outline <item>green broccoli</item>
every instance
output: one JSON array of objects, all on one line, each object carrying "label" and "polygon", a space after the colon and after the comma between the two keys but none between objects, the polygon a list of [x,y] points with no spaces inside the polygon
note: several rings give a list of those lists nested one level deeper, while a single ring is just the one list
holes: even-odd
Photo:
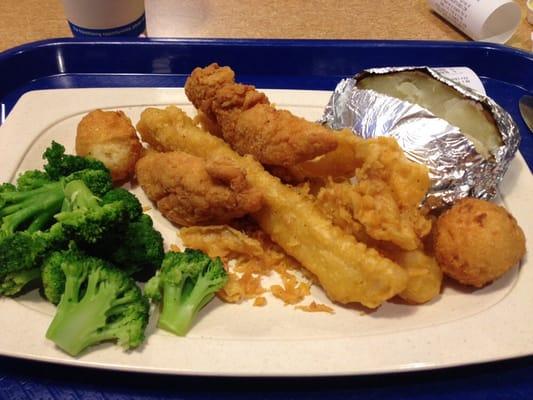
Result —
[{"label": "green broccoli", "polygon": [[108,260],[118,267],[130,274],[141,272],[135,277],[145,281],[147,277],[153,275],[154,271],[160,267],[164,254],[163,239],[159,231],[154,228],[151,217],[143,213],[142,206],[136,196],[123,188],[116,188],[107,192],[102,198],[102,204],[111,204],[118,201],[122,202],[125,206],[129,221],[116,229],[110,230],[101,240],[83,248],[90,254]]},{"label": "green broccoli", "polygon": [[74,180],[82,180],[85,184],[94,195],[101,197],[105,195],[108,191],[112,190],[113,186],[111,176],[108,172],[101,170],[84,169],[79,171],[74,172],[64,178],[65,184]]},{"label": "green broccoli", "polygon": [[46,337],[51,340],[59,347],[70,355],[75,356],[88,347],[102,342],[116,340],[123,348],[130,349],[139,346],[144,340],[144,333],[149,317],[149,305],[148,301],[134,281],[123,272],[100,259],[88,256],[77,250],[72,248],[50,256],[61,269],[65,278],[64,284],[65,288],[57,307],[56,313],[46,333]]},{"label": "green broccoli", "polygon": [[135,278],[139,280],[144,281],[154,274],[155,270],[159,269],[164,255],[163,239],[161,233],[154,228],[150,215],[142,214],[137,220],[127,223],[123,229],[116,229],[111,231],[95,244],[83,247],[90,254],[108,260],[121,269],[131,275],[135,274]]},{"label": "green broccoli", "polygon": [[69,248],[59,249],[56,251],[49,253],[42,263],[40,268],[43,292],[42,293],[46,299],[55,305],[58,304],[65,289],[65,274],[62,269],[61,265],[66,259],[77,260],[80,255],[80,251],[77,251],[77,247],[74,242],[70,242]]},{"label": "green broccoli", "polygon": [[190,328],[194,319],[200,310],[213,299],[215,293],[223,287],[227,281],[227,274],[220,258],[212,259],[199,250],[187,249],[183,252],[170,252],[166,253],[160,270],[145,284],[145,293],[149,298],[161,303],[162,307],[158,323],[159,327],[180,336],[184,336]]},{"label": "green broccoli", "polygon": [[127,220],[127,212],[125,204],[121,201],[112,202],[107,204],[102,204],[101,199],[95,196],[82,180],[73,180],[64,185],[64,200],[61,211],[53,216],[60,223],[65,231],[66,235],[74,240],[89,243],[94,243],[102,239],[105,233],[128,221]]},{"label": "green broccoli", "polygon": [[[117,229],[110,232],[94,245],[80,246],[89,255],[103,259],[108,261],[128,274],[139,280],[146,280],[148,276],[153,275],[154,271],[160,267],[164,254],[163,239],[159,231],[154,228],[151,218],[144,213],[137,221],[129,222],[124,229]],[[64,276],[52,255],[44,261],[42,268],[42,279],[45,297],[52,303],[57,304],[64,289]]]},{"label": "green broccoli", "polygon": [[48,253],[64,247],[67,242],[60,224],[55,224],[48,231],[44,232],[39,231],[32,233],[23,231],[14,233],[1,239],[0,240],[0,295],[12,296],[18,293],[28,284],[39,279],[41,275],[40,267],[42,261]]},{"label": "green broccoli", "polygon": [[[112,182],[109,172],[91,160],[86,162],[87,167],[93,166],[97,169],[80,169],[67,175],[51,175],[45,172],[36,170],[30,170],[23,173],[18,177],[16,186],[8,183],[0,185],[0,236],[6,236],[18,230],[25,230],[31,232],[45,229],[54,222],[53,216],[61,211],[64,205],[66,187],[73,187],[83,182],[94,195],[100,196],[112,189]],[[77,158],[76,166],[81,166],[85,162],[83,158],[75,156],[62,156]],[[50,151],[58,146],[64,151],[64,147],[55,143],[46,151]],[[67,168],[63,168],[64,172],[68,172]]]},{"label": "green broccoli", "polygon": [[18,176],[17,180],[17,184],[16,188],[20,191],[23,191],[35,189],[53,181],[45,172],[37,170],[28,170]]},{"label": "green broccoli", "polygon": [[78,171],[86,169],[95,170],[100,170],[109,173],[109,171],[102,162],[93,158],[65,154],[65,150],[64,146],[54,141],[53,141],[50,147],[47,148],[43,154],[43,157],[47,162],[44,167],[45,171],[51,179],[57,180]]},{"label": "green broccoli", "polygon": [[143,213],[142,205],[135,195],[123,188],[115,188],[106,192],[102,197],[102,204],[108,204],[112,203],[116,201],[122,201],[127,211],[128,217],[130,221],[134,221],[141,217]]},{"label": "green broccoli", "polygon": [[[9,184],[2,185],[0,192],[0,236],[6,236],[11,234],[18,230],[24,230],[30,232],[35,232],[43,229],[53,222],[53,216],[60,211],[65,197],[63,182],[58,181],[45,183],[40,186],[35,185],[33,189],[25,190],[19,189]],[[25,179],[25,187],[31,187],[30,183],[30,179]]]}]

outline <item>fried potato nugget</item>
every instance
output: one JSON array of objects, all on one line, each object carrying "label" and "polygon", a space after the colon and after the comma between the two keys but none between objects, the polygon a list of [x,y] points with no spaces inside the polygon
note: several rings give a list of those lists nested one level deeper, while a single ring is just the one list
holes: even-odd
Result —
[{"label": "fried potato nugget", "polygon": [[513,216],[502,207],[488,201],[471,198],[466,198],[459,201],[437,219],[434,236],[434,249],[436,258],[445,274],[464,284],[481,287],[495,280],[519,262],[526,252],[524,233]]},{"label": "fried potato nugget", "polygon": [[75,148],[76,152],[79,156],[91,156],[103,162],[110,171],[113,181],[121,181],[130,178],[134,173],[135,165],[141,154],[142,150],[142,146],[130,119],[121,111],[110,111],[94,110],[83,117],[77,128]]},{"label": "fried potato nugget", "polygon": [[211,120],[217,123],[226,142],[241,155],[250,154],[263,164],[287,167],[311,159],[335,149],[337,145],[337,139],[328,128],[296,116],[285,110],[279,110],[273,107],[264,93],[257,91],[253,86],[235,83],[233,71],[228,67],[219,67],[216,63],[203,68],[195,68],[186,82],[185,91],[190,101]]},{"label": "fried potato nugget", "polygon": [[258,191],[250,187],[246,179],[246,174],[230,160],[222,158],[207,160],[179,151],[163,153],[150,152],[137,162],[136,171],[138,182],[149,198],[156,203],[157,207],[166,218],[175,223],[186,226],[213,224],[222,224],[259,210],[262,205],[262,196]]},{"label": "fried potato nugget", "polygon": [[[368,307],[374,308],[405,289],[407,282],[407,274],[403,268],[368,247],[332,224],[315,206],[312,202],[265,171],[261,164],[249,156],[240,156],[235,152],[222,140],[196,127],[186,115],[175,107],[169,107],[164,110],[151,108],[144,110],[137,127],[143,138],[161,148],[168,150],[179,150],[204,158],[223,157],[231,160],[246,172],[248,180],[252,187],[260,191],[265,201],[264,206],[252,215],[262,229],[288,254],[298,261],[316,277],[330,299],[343,303],[358,302]],[[187,118],[191,122],[183,122]]]}]

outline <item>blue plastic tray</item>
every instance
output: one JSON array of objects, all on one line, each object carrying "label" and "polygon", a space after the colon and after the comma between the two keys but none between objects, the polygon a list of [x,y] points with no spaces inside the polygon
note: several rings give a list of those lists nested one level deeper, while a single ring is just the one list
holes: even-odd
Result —
[{"label": "blue plastic tray", "polygon": [[521,95],[533,92],[533,54],[504,46],[482,43],[400,41],[224,40],[178,40],[122,39],[118,41],[96,41],[92,39],[63,39],[51,41],[44,41],[21,46],[0,54],[0,100],[7,114],[21,95],[28,91],[39,89],[83,87],[171,87],[183,85],[185,78],[194,67],[216,62],[232,66],[241,81],[268,88],[333,89],[340,79],[354,74],[362,69],[383,66],[427,65],[432,66],[468,66],[480,76],[488,94],[507,110],[519,125],[523,138],[520,150],[531,168],[533,164],[533,135],[526,135],[527,129],[519,114],[518,100]]},{"label": "blue plastic tray", "polygon": [[[522,133],[521,151],[531,169],[533,165],[533,135],[528,132],[518,112],[518,100],[522,94],[533,93],[533,54],[493,44],[408,41],[291,41],[275,40],[133,40],[107,41],[63,39],[27,44],[0,54],[0,102],[6,115],[24,92],[38,89],[92,87],[180,87],[192,69],[215,61],[232,66],[241,80],[262,87],[331,90],[340,79],[369,67],[415,65],[444,66],[469,66],[481,77],[488,94],[511,113]],[[509,361],[437,371],[370,377],[307,379],[233,379],[166,377],[72,368],[0,357],[0,398],[49,398],[180,399],[218,398],[222,399],[335,398],[453,399],[466,396],[470,399],[503,398],[533,398],[533,356]]]}]

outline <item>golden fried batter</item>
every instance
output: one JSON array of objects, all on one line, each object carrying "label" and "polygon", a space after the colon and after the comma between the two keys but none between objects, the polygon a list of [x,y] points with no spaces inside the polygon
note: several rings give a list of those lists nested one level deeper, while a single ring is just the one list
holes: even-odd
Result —
[{"label": "golden fried batter", "polygon": [[141,154],[142,146],[136,134],[136,132],[129,118],[121,111],[109,111],[95,110],[84,116],[78,125],[76,139],[76,153],[81,156],[91,156],[103,162],[110,171],[113,181],[120,181],[131,177],[134,173],[135,165]]},{"label": "golden fried batter", "polygon": [[468,198],[459,201],[437,219],[434,237],[434,249],[436,258],[445,274],[464,284],[481,287],[499,277],[518,263],[525,253],[525,236],[514,217],[502,207],[487,201],[472,198]]},{"label": "golden fried batter", "polygon": [[[316,204],[337,226],[366,242],[366,236],[378,241],[389,242],[405,250],[415,250],[421,246],[421,239],[431,231],[431,222],[420,209],[420,205],[429,187],[429,175],[426,167],[408,160],[399,146],[393,138],[362,139],[354,137],[348,141],[352,143],[353,149],[356,182],[353,185],[350,181],[335,182],[330,179],[319,191],[316,197]],[[345,140],[345,132],[340,133]]]},{"label": "golden fried batter", "polygon": [[259,210],[262,205],[262,198],[259,192],[249,187],[245,173],[228,159],[220,158],[206,161],[200,158],[182,152],[176,151],[165,153],[150,152],[138,161],[136,168],[137,178],[141,186],[149,198],[156,203],[157,207],[166,218],[175,223],[186,226],[212,224],[221,224],[231,220]]},{"label": "golden fried batter", "polygon": [[224,140],[241,155],[250,154],[263,164],[287,167],[319,156],[336,149],[337,141],[331,130],[320,125],[295,116],[288,111],[278,110],[271,105],[265,95],[252,86],[235,83],[233,71],[228,67],[220,67],[216,64],[211,64],[207,68],[195,68],[186,82],[185,91],[190,101],[210,119],[216,122],[220,127]]},{"label": "golden fried batter", "polygon": [[316,203],[325,215],[329,216],[335,224],[344,230],[355,235],[360,241],[366,235],[376,240],[390,242],[403,249],[413,250],[421,246],[421,238],[427,234],[431,227],[431,222],[421,214],[418,208],[411,208],[405,209],[400,207],[394,198],[389,188],[383,181],[376,179],[362,181],[354,185],[349,182],[328,182],[319,192],[316,198]]},{"label": "golden fried batter", "polygon": [[[240,156],[219,138],[213,136],[190,123],[179,122],[179,117],[184,118],[183,113],[179,113],[174,106],[164,110],[154,109],[147,109],[142,113],[138,128],[143,138],[148,138],[156,147],[166,150],[177,150],[184,151],[199,157],[212,158],[222,157],[230,159],[246,172],[249,183],[263,195],[264,207],[251,215],[264,232],[288,254],[298,261],[315,276],[330,298],[341,303],[359,302],[368,307],[375,307],[404,290],[407,284],[407,274],[403,268],[362,243],[358,243],[353,236],[347,234],[337,227],[318,210],[313,203],[266,172],[260,164],[250,156]],[[182,129],[183,125],[193,125],[187,129]]]},{"label": "golden fried batter", "polygon": [[226,85],[235,83],[235,75],[231,67],[219,67],[217,63],[213,63],[203,69],[198,67],[194,69],[186,81],[185,90],[187,96],[196,108],[204,113],[207,118],[216,121],[216,117],[213,113],[211,104],[216,94],[217,90]]},{"label": "golden fried batter", "polygon": [[408,281],[406,289],[398,295],[410,304],[423,304],[435,298],[440,294],[443,276],[442,270],[434,257],[425,253],[419,249],[410,251],[393,250],[389,249],[385,253],[393,260],[403,267],[407,271],[408,277]]}]

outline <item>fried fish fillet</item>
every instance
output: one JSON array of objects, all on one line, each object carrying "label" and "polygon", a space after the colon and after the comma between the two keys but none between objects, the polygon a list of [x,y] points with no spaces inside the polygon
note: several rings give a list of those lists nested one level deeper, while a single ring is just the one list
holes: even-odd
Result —
[{"label": "fried fish fillet", "polygon": [[253,155],[261,164],[288,167],[332,151],[337,147],[337,139],[330,129],[296,116],[285,110],[279,110],[272,106],[265,94],[256,90],[253,86],[235,83],[233,71],[228,67],[219,67],[216,63],[206,67],[194,69],[185,84],[185,91],[190,101],[211,120],[217,123],[226,142],[241,155],[248,154]]},{"label": "fried fish fillet", "polygon": [[250,187],[246,179],[245,173],[230,160],[219,158],[205,161],[201,158],[179,151],[163,153],[150,152],[137,162],[136,171],[138,182],[149,198],[156,203],[157,207],[166,218],[175,223],[186,226],[225,223],[260,209],[262,205],[262,196],[258,191]]},{"label": "fried fish fillet", "polygon": [[407,284],[407,274],[404,269],[394,262],[382,256],[375,250],[368,247],[337,227],[317,209],[312,202],[265,171],[262,165],[251,156],[240,156],[218,137],[213,136],[183,119],[191,120],[175,107],[169,107],[163,110],[151,108],[144,110],[137,127],[143,138],[157,147],[168,151],[179,150],[207,159],[221,157],[231,160],[245,172],[251,187],[259,191],[264,198],[264,206],[258,211],[251,214],[264,232],[288,254],[298,261],[316,277],[330,299],[343,303],[358,302],[368,307],[374,308],[405,289]]}]

